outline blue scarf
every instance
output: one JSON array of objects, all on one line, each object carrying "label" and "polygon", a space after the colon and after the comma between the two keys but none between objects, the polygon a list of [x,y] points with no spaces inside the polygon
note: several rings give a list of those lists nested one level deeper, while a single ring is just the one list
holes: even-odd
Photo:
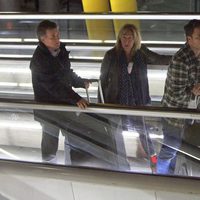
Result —
[{"label": "blue scarf", "polygon": [[132,85],[131,77],[129,73],[128,72],[128,64],[126,60],[125,54],[123,52],[123,54],[119,59],[119,65],[121,69],[120,86],[119,102],[121,105],[125,105],[132,106],[137,105],[135,104],[134,91]]}]

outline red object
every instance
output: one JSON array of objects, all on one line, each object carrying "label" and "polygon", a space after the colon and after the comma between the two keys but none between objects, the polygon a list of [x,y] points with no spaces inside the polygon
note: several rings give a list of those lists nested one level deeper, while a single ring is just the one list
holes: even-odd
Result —
[{"label": "red object", "polygon": [[152,156],[150,157],[151,163],[156,164],[157,162],[157,155]]}]

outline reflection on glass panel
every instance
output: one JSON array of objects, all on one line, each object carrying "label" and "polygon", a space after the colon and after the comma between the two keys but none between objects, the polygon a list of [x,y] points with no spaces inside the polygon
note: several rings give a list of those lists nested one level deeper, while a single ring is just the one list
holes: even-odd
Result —
[{"label": "reflection on glass panel", "polygon": [[[1,5],[1,11],[11,12],[15,11],[28,12],[74,12],[74,13],[88,11],[87,9],[83,9],[83,2],[80,0],[70,0],[54,1],[50,1],[52,2],[41,0],[38,1],[32,0],[20,1],[15,2],[15,1],[12,2],[2,1],[0,5]],[[137,7],[135,8],[139,11],[148,11],[169,12],[197,12],[199,11],[199,7],[198,0],[184,0],[186,1],[180,0],[135,0]],[[127,12],[134,9],[124,7],[127,8]],[[99,8],[99,12],[102,12],[102,9]],[[114,11],[110,8],[109,12],[110,11]],[[105,8],[104,11],[108,11]],[[110,4],[109,0],[107,3]],[[89,11],[92,12],[92,9]]]},{"label": "reflection on glass panel", "polygon": [[182,20],[182,21],[175,20],[171,21],[156,20],[158,21],[152,20],[144,20],[142,21],[141,22],[141,29],[142,39],[145,41],[161,41],[161,45],[162,47],[162,42],[171,41],[171,42],[174,41],[178,43],[178,42],[183,41],[185,40],[184,29],[183,30],[184,25],[189,21]]},{"label": "reflection on glass panel", "polygon": [[[187,20],[150,20],[124,20],[120,19],[116,20],[104,19],[89,19],[85,20],[81,19],[80,20],[66,19],[61,19],[59,20],[53,19],[59,26],[61,33],[61,39],[65,40],[70,39],[75,43],[79,39],[80,41],[93,40],[102,43],[111,40],[116,40],[118,33],[119,29],[126,23],[132,23],[136,25],[140,29],[143,40],[156,41],[156,40],[163,41],[179,41],[184,40],[183,27],[186,24]],[[32,39],[37,39],[35,34],[36,28],[38,24],[41,20],[35,19],[29,19],[25,20],[21,19],[18,20],[14,19],[1,19],[0,22],[1,25],[0,38],[3,39],[9,38],[16,39],[16,43],[18,41],[24,42],[29,41]],[[7,40],[8,43],[12,41]]]},{"label": "reflection on glass panel", "polygon": [[167,12],[194,12],[196,11],[197,1],[195,0],[181,1],[183,0],[138,0],[138,10],[143,11],[150,11]]},{"label": "reflection on glass panel", "polygon": [[[180,120],[178,117],[175,121],[173,112],[170,117],[164,118],[158,116],[163,114],[158,110],[154,117],[148,117],[148,108],[146,108],[147,116],[136,116],[137,109],[133,108],[123,109],[107,110],[105,114],[93,112],[86,113],[74,111],[37,110],[15,109],[0,109],[0,142],[0,158],[4,159],[33,162],[42,162],[48,164],[54,164],[70,166],[88,167],[129,172],[186,176],[199,176],[199,145],[198,132],[200,124],[198,120],[188,119],[183,119],[184,113]],[[179,126],[174,124],[179,121]],[[182,115],[180,111],[178,116]]]},{"label": "reflection on glass panel", "polygon": [[[119,28],[122,24],[127,23],[127,20],[116,20],[83,20],[61,19],[57,20],[53,20],[58,23],[61,33],[61,41],[66,43],[66,47],[70,52],[70,59],[78,59],[96,61],[102,61],[105,52],[113,47],[115,43]],[[35,19],[26,20],[6,19],[1,19],[0,22],[1,27],[0,34],[0,58],[5,59],[24,59],[29,61],[38,42],[35,32],[36,27],[41,20]],[[128,20],[131,23],[136,23],[140,30],[142,38],[142,42],[146,44],[147,47],[159,54],[172,55],[176,52],[179,47],[184,43],[185,39],[183,27],[186,22],[185,20]],[[97,21],[99,25],[97,27]],[[176,44],[176,46],[172,45]]]},{"label": "reflection on glass panel", "polygon": [[[111,115],[109,111],[104,114],[100,114],[95,112],[91,113],[71,111],[35,110],[19,110],[18,109],[0,109],[0,142],[0,158],[25,161],[72,166],[81,166],[129,172],[148,173],[171,175],[178,175],[199,176],[199,145],[198,141],[199,119],[194,121],[190,119],[182,119],[176,118],[181,122],[181,126],[174,125],[173,114],[166,119],[159,116],[159,114],[152,117],[146,115],[138,116],[133,112],[121,113],[122,110],[118,109]],[[1,78],[0,85],[0,92],[1,97],[33,99],[33,95],[29,65],[29,60],[36,46],[37,40],[35,33],[35,29],[39,21],[38,19],[24,20],[1,20],[2,26],[0,33],[0,56],[9,60],[1,60],[0,65]],[[81,58],[89,58],[90,62],[86,61],[72,62],[72,67],[81,77],[98,79],[100,74],[101,60],[105,52],[113,46],[117,35],[117,27],[123,20],[97,20],[89,19],[85,20],[81,19],[75,20],[63,19],[55,20],[60,26],[62,40],[67,43],[67,49],[71,50],[70,55],[72,59]],[[165,46],[164,44],[168,43],[182,44],[185,40],[183,32],[183,27],[186,22],[185,20],[154,20],[137,20],[137,25],[140,29],[144,43],[152,44],[154,50],[160,53],[168,54],[172,55],[178,49],[177,46]],[[163,94],[164,83],[167,71],[167,66],[148,66],[148,74],[151,98],[159,102]],[[96,101],[97,88],[97,84],[89,88],[92,96]],[[85,97],[85,90],[76,90],[80,95]],[[22,59],[16,61],[16,57]]]}]

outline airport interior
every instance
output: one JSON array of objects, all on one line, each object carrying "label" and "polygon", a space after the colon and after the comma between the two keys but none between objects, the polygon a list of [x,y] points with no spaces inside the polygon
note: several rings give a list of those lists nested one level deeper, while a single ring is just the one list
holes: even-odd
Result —
[{"label": "airport interior", "polygon": [[[21,200],[25,199],[54,200],[117,200],[121,199],[128,200],[166,200],[170,199],[183,200],[200,200],[200,112],[196,109],[165,108],[161,104],[169,65],[173,56],[186,42],[183,26],[193,19],[200,19],[200,0],[194,0],[0,0],[0,183],[0,200]],[[162,55],[169,59],[169,63],[148,63],[147,70],[151,105],[145,106],[124,106],[104,103],[103,99],[99,104],[102,89],[100,80],[102,61],[106,52],[115,46],[120,28],[127,23],[136,25],[141,34],[141,43],[154,53]],[[34,98],[30,65],[30,61],[38,44],[36,33],[37,26],[41,21],[46,19],[56,22],[59,27],[61,42],[65,43],[66,48],[69,52],[71,67],[77,75],[92,82],[87,90],[83,88],[72,88],[77,93],[89,102],[89,106],[85,109],[81,109],[76,106],[65,103],[37,102]],[[60,132],[58,149],[56,155],[52,160],[44,161],[41,154],[42,127],[44,123],[57,128]],[[163,131],[163,123],[164,119],[184,121],[188,125],[180,135],[179,147],[165,142]],[[177,153],[173,162],[175,171],[162,173],[158,171],[158,156],[164,146]],[[129,125],[124,125],[124,121],[128,121]]]}]

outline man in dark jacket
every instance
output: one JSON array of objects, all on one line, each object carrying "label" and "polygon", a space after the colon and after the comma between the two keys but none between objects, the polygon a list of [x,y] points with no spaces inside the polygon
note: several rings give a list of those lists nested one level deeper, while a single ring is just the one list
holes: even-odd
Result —
[{"label": "man in dark jacket", "polygon": [[[60,41],[60,35],[59,30],[57,24],[49,20],[45,20],[40,22],[37,28],[37,34],[39,41],[39,43],[34,53],[30,63],[30,67],[32,74],[32,80],[35,100],[40,102],[63,103],[67,103],[71,105],[76,105],[81,108],[87,108],[88,102],[76,93],[72,88],[72,86],[78,88],[76,87],[89,88],[89,82],[85,80],[80,77],[70,68],[69,53],[66,49],[64,45]],[[58,147],[58,139],[59,135],[60,127],[54,125],[44,120],[41,121],[39,120],[42,126],[43,131],[42,142],[42,157],[44,161],[50,162],[54,162],[56,158],[56,154]],[[66,139],[65,144],[68,145],[67,138],[67,134],[65,134]]]}]

